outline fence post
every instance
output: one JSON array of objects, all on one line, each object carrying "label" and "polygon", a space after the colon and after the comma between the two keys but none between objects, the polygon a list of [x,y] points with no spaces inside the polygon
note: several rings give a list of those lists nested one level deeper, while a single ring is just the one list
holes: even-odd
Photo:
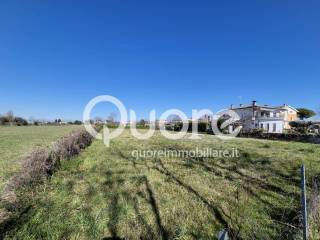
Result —
[{"label": "fence post", "polygon": [[303,239],[306,240],[308,239],[308,227],[307,214],[307,210],[306,193],[306,189],[305,172],[305,168],[303,164],[301,167],[301,204],[303,220]]}]

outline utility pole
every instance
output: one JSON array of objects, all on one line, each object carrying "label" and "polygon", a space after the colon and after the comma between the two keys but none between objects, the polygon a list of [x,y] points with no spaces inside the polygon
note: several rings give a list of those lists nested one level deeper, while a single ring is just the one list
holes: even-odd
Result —
[{"label": "utility pole", "polygon": [[303,222],[303,239],[306,240],[308,239],[308,229],[307,212],[307,208],[306,193],[306,189],[305,172],[305,168],[303,164],[301,167],[301,203]]}]

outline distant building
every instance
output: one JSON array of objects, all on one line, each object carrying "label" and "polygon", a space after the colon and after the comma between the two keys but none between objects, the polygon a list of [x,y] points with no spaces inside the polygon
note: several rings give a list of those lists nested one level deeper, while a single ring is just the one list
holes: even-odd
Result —
[{"label": "distant building", "polygon": [[202,116],[198,119],[198,122],[210,123],[212,120],[212,116],[207,114],[206,114]]},{"label": "distant building", "polygon": [[95,119],[94,122],[96,124],[103,124],[105,121],[102,119]]},{"label": "distant building", "polygon": [[235,107],[231,105],[230,109],[236,112],[240,116],[239,122],[242,126],[243,131],[249,131],[255,129],[264,129],[265,132],[274,133],[282,133],[286,130],[291,129],[289,123],[298,119],[298,110],[290,106],[285,104],[281,106],[277,106],[261,105],[256,104],[256,101],[254,101],[249,105],[240,105],[239,107]]}]

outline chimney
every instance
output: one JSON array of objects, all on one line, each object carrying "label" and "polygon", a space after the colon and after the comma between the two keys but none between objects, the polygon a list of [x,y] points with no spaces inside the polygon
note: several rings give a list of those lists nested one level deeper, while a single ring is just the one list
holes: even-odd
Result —
[{"label": "chimney", "polygon": [[254,123],[255,119],[256,112],[255,111],[256,101],[254,101],[256,100],[252,101],[252,125]]},{"label": "chimney", "polygon": [[233,109],[233,104],[231,104],[230,107],[230,109]]},{"label": "chimney", "polygon": [[252,101],[252,106],[256,106],[256,101],[254,101],[256,100]]}]

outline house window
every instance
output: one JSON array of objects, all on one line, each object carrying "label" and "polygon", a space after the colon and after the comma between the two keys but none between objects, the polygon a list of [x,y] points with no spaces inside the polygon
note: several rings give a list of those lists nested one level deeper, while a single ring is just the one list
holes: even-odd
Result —
[{"label": "house window", "polygon": [[263,129],[263,123],[261,123],[260,126],[261,129]]},{"label": "house window", "polygon": [[268,122],[267,126],[267,130],[269,133],[270,128],[270,124]]},{"label": "house window", "polygon": [[273,132],[276,132],[276,123],[273,123]]}]

